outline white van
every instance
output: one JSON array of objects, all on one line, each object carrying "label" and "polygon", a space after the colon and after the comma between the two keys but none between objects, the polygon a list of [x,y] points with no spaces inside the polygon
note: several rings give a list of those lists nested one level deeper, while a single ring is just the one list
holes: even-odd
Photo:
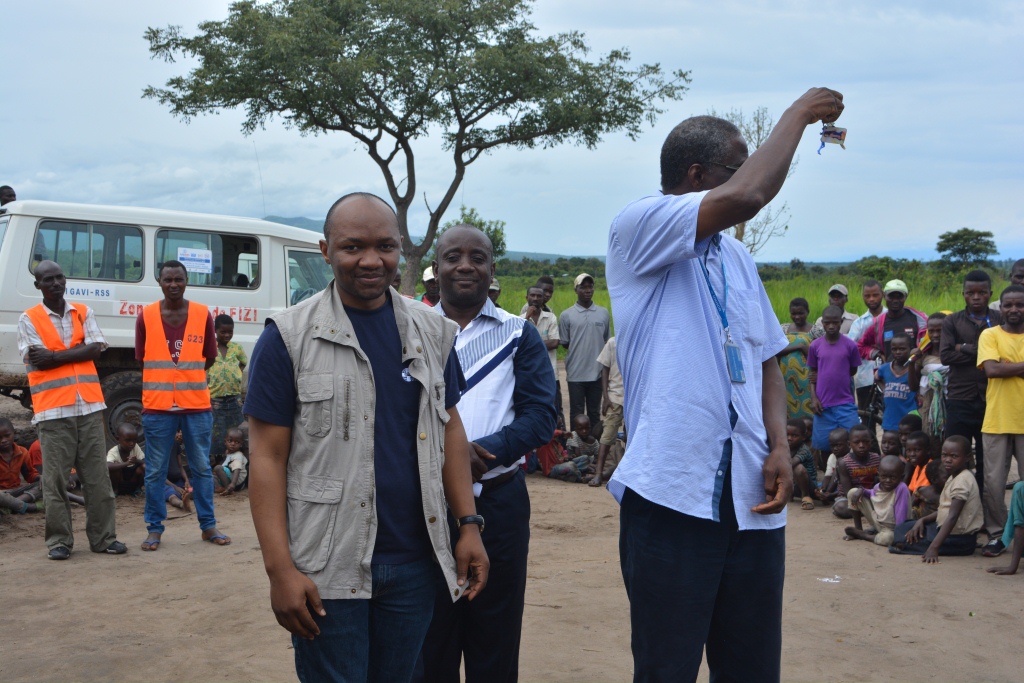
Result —
[{"label": "white van", "polygon": [[59,262],[67,278],[66,300],[91,306],[109,347],[96,363],[107,405],[106,424],[110,434],[123,421],[141,424],[141,370],[134,351],[136,319],[143,306],[163,298],[156,280],[158,263],[174,259],[184,262],[190,273],[186,298],[208,305],[214,316],[224,312],[235,320],[234,338],[250,356],[267,317],[324,289],[334,275],[318,249],[319,234],[309,230],[253,219],[165,210],[36,201],[11,201],[0,210],[0,393],[31,406],[25,367],[16,347],[19,314],[42,301],[41,293],[34,287],[33,269],[42,259]]}]

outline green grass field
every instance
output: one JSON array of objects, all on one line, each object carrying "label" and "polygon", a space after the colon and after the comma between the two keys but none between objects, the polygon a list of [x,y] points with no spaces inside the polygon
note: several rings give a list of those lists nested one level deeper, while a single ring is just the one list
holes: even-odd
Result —
[{"label": "green grass field", "polygon": [[[801,276],[787,280],[773,280],[765,283],[765,287],[780,322],[789,322],[788,304],[793,298],[800,297],[806,298],[810,305],[810,319],[815,321],[827,304],[827,289],[838,282],[846,285],[850,290],[850,300],[846,309],[859,315],[866,310],[861,297],[861,278],[846,278],[828,275],[823,277]],[[928,313],[943,310],[957,311],[964,306],[960,282],[951,279],[947,288],[938,289],[931,277],[923,285],[908,277],[907,284],[910,291],[907,305]],[[517,314],[525,301],[527,288],[535,282],[534,277],[503,277],[499,279],[502,289],[499,303],[504,309]],[[572,306],[576,299],[572,278],[555,278],[555,293],[548,306],[557,314]],[[604,278],[597,278],[594,300],[600,305],[610,309],[610,299]],[[993,281],[994,298],[1008,285],[1007,281],[998,278]]]}]

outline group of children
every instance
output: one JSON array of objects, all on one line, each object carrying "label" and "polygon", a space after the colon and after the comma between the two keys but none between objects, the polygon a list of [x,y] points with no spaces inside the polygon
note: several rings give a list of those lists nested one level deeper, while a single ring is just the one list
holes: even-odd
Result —
[{"label": "group of children", "polygon": [[[795,488],[804,509],[815,509],[814,499],[831,506],[834,516],[853,520],[853,525],[845,528],[845,540],[863,540],[887,547],[891,553],[921,555],[924,562],[936,562],[939,556],[974,555],[983,521],[982,503],[974,473],[970,444],[964,436],[950,436],[942,442],[938,455],[934,449],[932,437],[922,429],[922,418],[915,414],[904,415],[894,430],[885,430],[877,444],[870,428],[861,423],[848,430],[836,427],[828,434],[829,454],[822,484],[816,483],[817,464],[809,445],[811,419],[791,419],[787,425]],[[1013,545],[1010,567],[990,568],[992,573],[1009,574],[1016,573],[1024,546],[1024,482],[1017,482],[1013,488],[1009,518],[1002,539],[1007,548]]]}]

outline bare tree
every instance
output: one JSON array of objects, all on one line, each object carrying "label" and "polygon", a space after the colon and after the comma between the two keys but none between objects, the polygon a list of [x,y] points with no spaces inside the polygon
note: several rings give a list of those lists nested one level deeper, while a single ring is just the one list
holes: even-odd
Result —
[{"label": "bare tree", "polygon": [[[733,228],[733,236],[744,244],[752,256],[756,254],[774,237],[782,237],[788,229],[788,220],[789,216],[788,203],[784,202],[779,208],[768,204],[753,219],[737,225]],[[736,125],[752,150],[759,148],[768,138],[774,127],[774,120],[766,107],[757,107],[749,117],[740,109],[732,109],[726,113],[719,114],[712,108],[708,113],[712,116],[718,116]],[[796,156],[790,166],[787,177],[793,174],[800,158]]]}]

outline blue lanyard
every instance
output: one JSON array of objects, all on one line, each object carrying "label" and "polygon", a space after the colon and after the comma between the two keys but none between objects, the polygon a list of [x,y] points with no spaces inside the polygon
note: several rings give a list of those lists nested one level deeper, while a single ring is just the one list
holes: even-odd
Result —
[{"label": "blue lanyard", "polygon": [[711,296],[720,318],[724,329],[729,338],[729,325],[726,312],[725,304],[727,304],[728,290],[724,260],[724,256],[719,248],[724,289],[723,300],[720,301],[711,283],[706,263],[711,246],[710,244],[705,252],[703,259],[698,259]]},{"label": "blue lanyard", "polygon": [[[986,324],[986,328],[991,327],[990,316],[985,314],[984,320]],[[976,320],[980,322],[983,319],[967,312],[970,319]]]}]

